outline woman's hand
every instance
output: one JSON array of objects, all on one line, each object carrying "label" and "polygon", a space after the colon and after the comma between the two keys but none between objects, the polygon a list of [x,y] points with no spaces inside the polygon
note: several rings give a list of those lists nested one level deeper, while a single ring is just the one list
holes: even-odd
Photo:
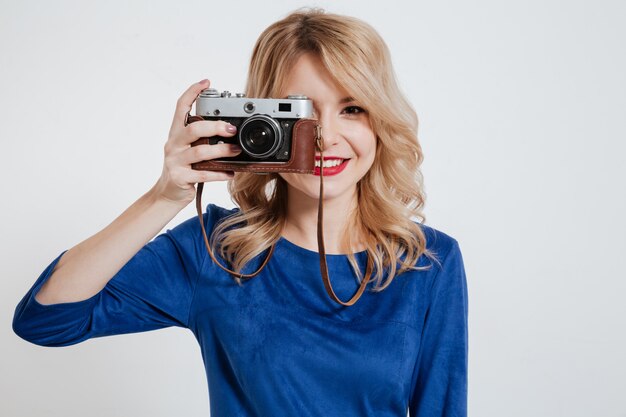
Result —
[{"label": "woman's hand", "polygon": [[178,100],[172,124],[167,141],[164,147],[164,162],[162,174],[154,188],[157,197],[186,206],[195,198],[195,189],[194,184],[201,182],[219,181],[231,179],[235,173],[230,172],[194,170],[190,167],[192,163],[223,157],[231,157],[240,153],[242,149],[231,149],[231,144],[200,145],[191,147],[191,143],[202,137],[220,136],[231,137],[236,134],[236,127],[224,121],[214,121],[204,120],[191,123],[185,126],[186,115],[191,109],[192,105],[202,90],[208,88],[210,84],[209,80],[204,80],[190,86]]}]

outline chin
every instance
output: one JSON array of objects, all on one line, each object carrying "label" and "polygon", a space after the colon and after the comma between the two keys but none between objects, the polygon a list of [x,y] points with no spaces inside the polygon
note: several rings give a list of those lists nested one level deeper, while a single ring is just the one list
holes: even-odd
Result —
[{"label": "chin", "polygon": [[[345,189],[341,190],[334,189],[331,187],[327,187],[325,184],[324,189],[324,200],[330,200],[344,195],[350,191]],[[319,185],[313,190],[307,190],[306,195],[311,198],[317,200],[319,199]]]},{"label": "chin", "polygon": [[[306,179],[293,177],[299,177],[303,174],[288,174],[286,175],[280,175],[284,178],[288,185],[288,189],[292,192],[294,191],[298,194],[302,194],[311,199],[318,200],[319,198],[319,183],[320,177],[312,175]],[[324,178],[324,200],[330,200],[346,194],[347,193],[352,194],[356,192],[356,184],[344,184]]]}]

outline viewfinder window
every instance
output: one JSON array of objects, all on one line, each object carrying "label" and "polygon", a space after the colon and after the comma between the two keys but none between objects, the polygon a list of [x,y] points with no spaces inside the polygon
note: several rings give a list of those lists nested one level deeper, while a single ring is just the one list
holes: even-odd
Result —
[{"label": "viewfinder window", "polygon": [[279,103],[279,111],[282,112],[291,112],[291,103]]}]

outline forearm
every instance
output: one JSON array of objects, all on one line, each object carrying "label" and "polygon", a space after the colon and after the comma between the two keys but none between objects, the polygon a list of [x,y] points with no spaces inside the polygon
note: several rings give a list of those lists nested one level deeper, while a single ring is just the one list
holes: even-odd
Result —
[{"label": "forearm", "polygon": [[153,238],[181,211],[184,205],[157,198],[154,187],[142,196],[104,229],[67,251],[59,261],[50,277],[34,298],[43,305],[67,302],[74,302],[88,299],[103,289],[107,283],[135,254]]}]

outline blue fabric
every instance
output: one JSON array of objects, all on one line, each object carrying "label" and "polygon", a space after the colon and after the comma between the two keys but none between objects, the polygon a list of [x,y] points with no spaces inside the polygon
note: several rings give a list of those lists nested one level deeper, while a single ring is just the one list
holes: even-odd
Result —
[{"label": "blue fabric", "polygon": [[[198,219],[194,217],[158,236],[144,247],[112,278],[101,292],[84,301],[43,306],[34,297],[64,252],[47,267],[15,309],[13,329],[23,339],[42,346],[68,346],[91,338],[177,326],[190,329],[200,344],[208,381],[211,417],[253,416],[383,416],[406,417],[408,410],[411,417],[467,416],[468,296],[462,257],[456,239],[424,225],[428,246],[438,255],[440,265],[421,257],[418,264],[432,264],[431,270],[408,272],[396,277],[391,285],[381,293],[366,291],[354,306],[344,307],[329,299],[321,278],[318,254],[281,238],[270,261],[259,275],[238,286],[230,276],[214,264],[205,248]],[[327,255],[330,277],[336,294],[343,300],[349,299],[359,286],[345,255]],[[203,217],[208,234],[219,219],[235,212],[210,204]],[[266,254],[261,254],[244,269],[245,274],[255,271]],[[357,254],[361,269],[365,271],[365,251]]]}]

